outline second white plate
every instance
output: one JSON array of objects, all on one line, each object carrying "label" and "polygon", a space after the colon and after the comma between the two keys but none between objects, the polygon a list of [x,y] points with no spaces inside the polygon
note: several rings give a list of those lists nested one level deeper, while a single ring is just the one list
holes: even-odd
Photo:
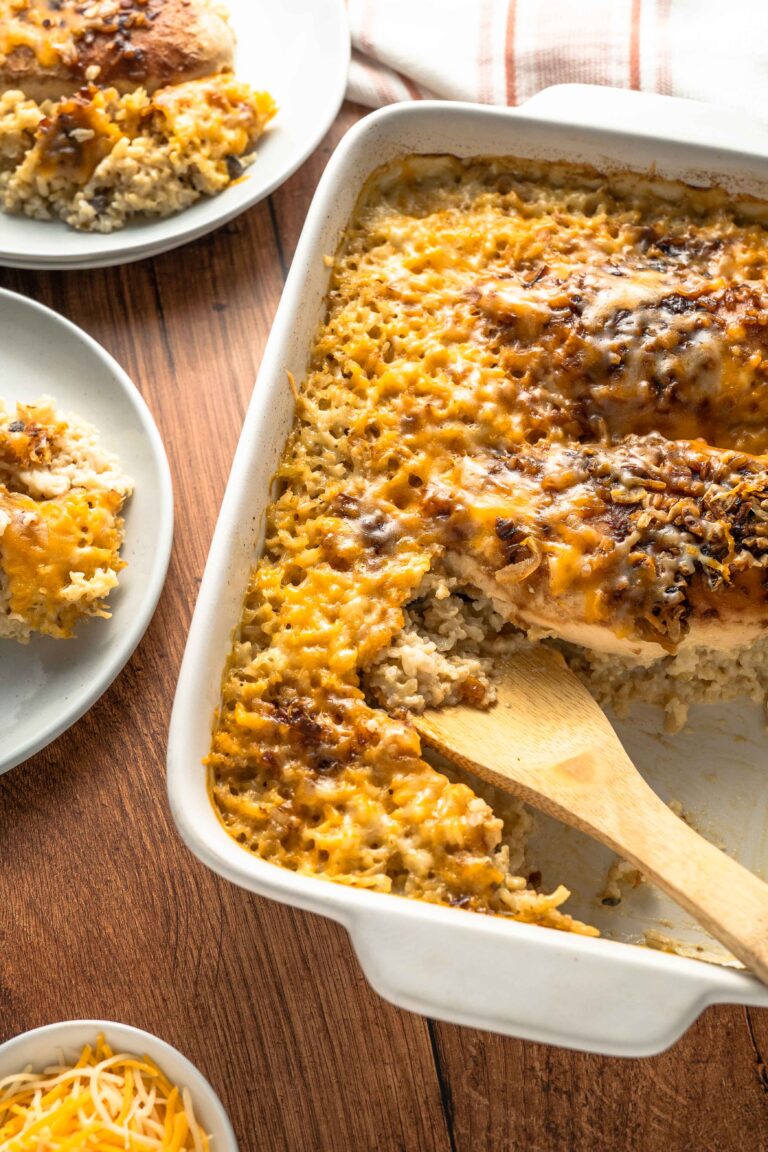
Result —
[{"label": "second white plate", "polygon": [[39,221],[0,213],[0,263],[9,267],[81,269],[125,263],[152,256],[202,236],[254,205],[286,180],[315,149],[334,120],[344,96],[350,53],[348,24],[343,0],[281,0],[275,5],[262,0],[226,0],[237,39],[236,75],[257,89],[270,91],[279,106],[277,115],[257,147],[257,157],[245,177],[213,198],[204,198],[181,213],[164,219],[145,218],[109,235],[77,232],[58,221]]},{"label": "second white plate", "polygon": [[109,597],[112,619],[86,619],[79,624],[76,639],[58,640],[36,635],[27,645],[0,639],[0,774],[47,745],[85,713],[113,681],[132,654],[148,626],[162,590],[170,556],[173,530],[173,500],[170,473],[162,441],[146,403],[118,364],[90,337],[49,309],[13,293],[0,290],[0,376],[3,398],[8,404],[33,401],[46,394],[53,397],[61,414],[74,413],[96,426],[105,447],[115,452],[136,486],[125,509],[126,531],[122,554],[127,564],[120,577],[120,586]]}]

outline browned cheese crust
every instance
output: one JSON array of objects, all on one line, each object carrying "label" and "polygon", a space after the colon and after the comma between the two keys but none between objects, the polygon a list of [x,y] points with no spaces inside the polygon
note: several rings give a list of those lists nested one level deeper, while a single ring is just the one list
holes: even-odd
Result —
[{"label": "browned cheese crust", "polygon": [[77,0],[0,0],[0,80],[4,90],[19,89],[35,100],[54,99],[74,93],[88,76],[125,92],[141,86],[151,92],[166,85],[210,75],[233,66],[234,36],[223,13],[212,0],[95,0],[91,4]]},{"label": "browned cheese crust", "polygon": [[479,482],[480,500],[494,492],[509,503],[510,516],[494,521],[500,559],[507,562],[495,574],[509,601],[528,613],[554,600],[583,619],[608,623],[617,634],[636,636],[673,652],[690,629],[692,617],[704,624],[752,623],[761,631],[768,628],[768,608],[764,589],[768,547],[768,469],[764,458],[713,449],[703,441],[668,441],[656,433],[642,437],[630,436],[617,445],[543,444],[523,447],[486,462],[486,473]]}]

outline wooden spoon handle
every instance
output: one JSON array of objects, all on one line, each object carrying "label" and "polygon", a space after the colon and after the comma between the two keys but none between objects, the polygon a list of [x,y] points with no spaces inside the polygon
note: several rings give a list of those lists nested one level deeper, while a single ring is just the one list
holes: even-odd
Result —
[{"label": "wooden spoon handle", "polygon": [[621,828],[611,827],[612,820],[603,816],[594,827],[596,837],[614,846],[652,881],[697,919],[710,934],[727,946],[737,958],[768,984],[768,885],[739,863],[712,845],[675,815],[638,776],[638,787],[631,788],[631,807],[621,815]]}]

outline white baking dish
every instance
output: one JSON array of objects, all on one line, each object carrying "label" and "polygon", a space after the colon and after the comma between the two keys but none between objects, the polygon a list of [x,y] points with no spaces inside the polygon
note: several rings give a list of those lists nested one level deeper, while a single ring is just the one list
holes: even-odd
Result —
[{"label": "white baking dish", "polygon": [[[333,253],[363,181],[375,167],[399,155],[419,152],[559,158],[660,174],[768,197],[768,129],[703,105],[642,94],[564,85],[542,93],[518,111],[439,103],[393,106],[367,117],[346,136],[329,164],[312,203],[263,361],[230,477],[191,628],[174,706],[168,756],[170,801],[177,825],[191,850],[213,869],[245,888],[335,919],[347,927],[368,980],[380,993],[400,1006],[440,1018],[532,1039],[606,1053],[637,1056],[655,1052],[672,1043],[706,1006],[720,1001],[768,1006],[768,990],[742,971],[726,966],[728,958],[675,908],[643,885],[616,909],[605,909],[597,899],[610,856],[577,834],[543,819],[531,846],[531,864],[543,870],[545,884],[562,880],[575,891],[569,909],[597,924],[614,939],[588,939],[354,889],[295,874],[252,857],[226,835],[209,802],[202,759],[208,749],[212,714],[218,701],[222,671],[239,616],[248,570],[260,547],[270,483],[294,414],[285,370],[301,378],[322,311],[329,273],[322,256]],[[745,704],[695,712],[693,730],[675,738],[660,736],[660,714],[645,711],[618,728],[631,753],[663,796],[679,798],[703,830],[719,838],[752,869],[768,866],[767,742],[758,708]],[[646,929],[686,941],[721,963],[716,965],[624,943],[642,938]]]}]

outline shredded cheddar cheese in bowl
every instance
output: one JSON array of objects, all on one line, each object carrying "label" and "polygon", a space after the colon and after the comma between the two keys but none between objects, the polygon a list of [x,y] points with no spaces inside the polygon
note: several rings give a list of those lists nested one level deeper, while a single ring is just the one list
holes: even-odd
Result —
[{"label": "shredded cheddar cheese in bowl", "polygon": [[113,1051],[100,1034],[94,1046],[85,1045],[75,1065],[57,1064],[36,1073],[31,1067],[0,1079],[0,1148],[5,1152],[71,1152],[75,1149],[130,1152],[209,1152],[209,1138],[196,1119],[189,1089],[174,1085],[151,1058]]}]

